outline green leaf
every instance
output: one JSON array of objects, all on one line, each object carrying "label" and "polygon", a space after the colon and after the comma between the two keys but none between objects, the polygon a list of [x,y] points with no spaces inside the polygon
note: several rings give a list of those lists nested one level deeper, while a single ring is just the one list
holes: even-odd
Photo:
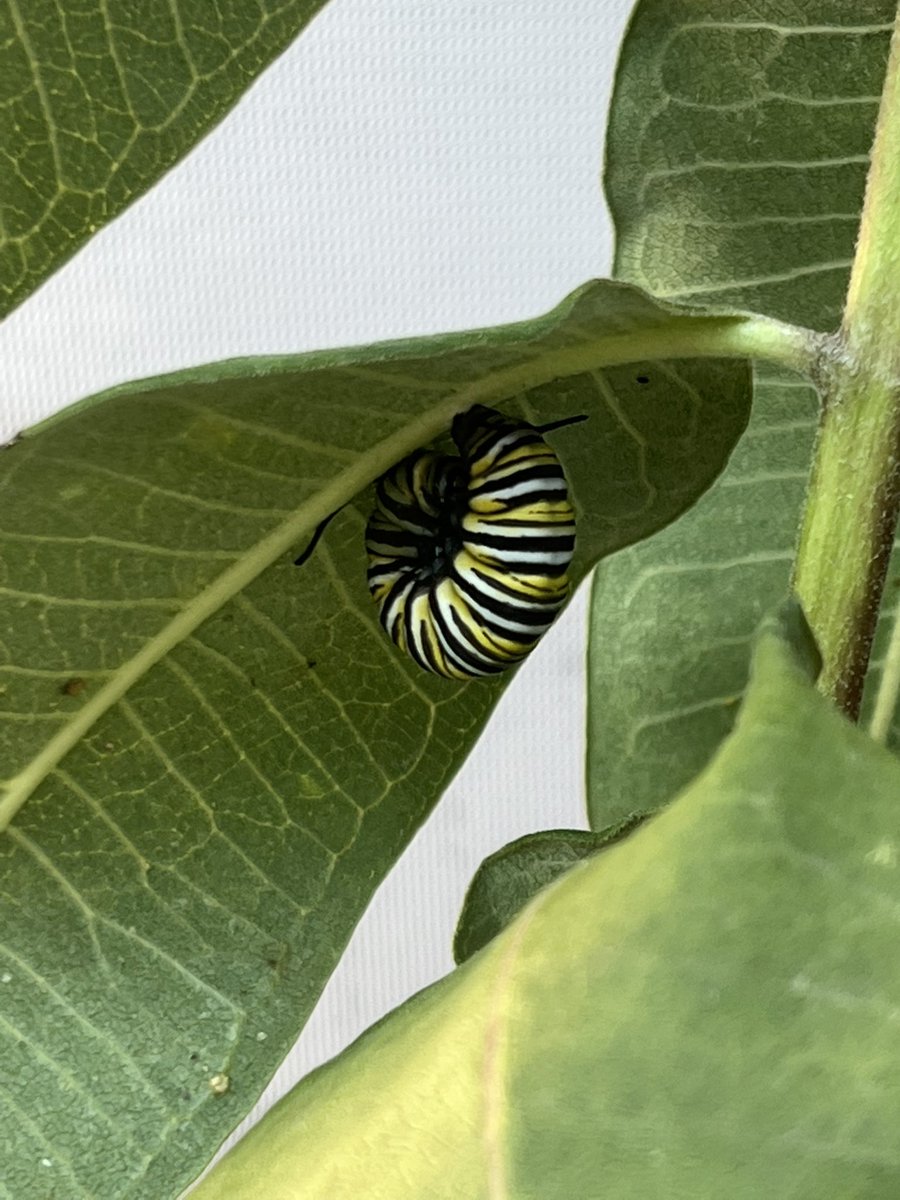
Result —
[{"label": "green leaf", "polygon": [[53,4],[8,0],[0,12],[0,315],[8,314],[97,231],[141,195],[225,116],[260,72],[277,57],[324,4],[324,0],[223,0],[215,5],[196,0],[173,4],[58,0]]},{"label": "green leaf", "polygon": [[[837,326],[853,251],[867,163],[895,5],[882,0],[847,5],[840,0],[645,0],[638,6],[622,52],[611,116],[606,186],[618,233],[617,272],[658,294],[690,303],[743,305],[824,331]],[[631,811],[656,808],[694,776],[731,726],[744,687],[747,644],[760,618],[787,590],[817,415],[816,397],[805,381],[763,365],[757,370],[752,419],[721,480],[684,519],[651,540],[604,563],[594,578],[590,634],[589,751],[593,826],[600,827]]]},{"label": "green leaf", "polygon": [[647,814],[635,814],[617,824],[600,831],[559,829],[536,832],[516,839],[485,859],[476,872],[469,886],[454,936],[453,951],[455,963],[460,964],[484,946],[507,926],[540,890],[563,875],[577,863],[624,838],[646,819]]},{"label": "green leaf", "polygon": [[[586,372],[586,367],[665,340],[673,330],[710,328],[619,283],[584,286],[545,318],[502,329],[283,359],[228,362],[120,388],[55,418],[0,454],[0,780],[0,821],[14,820],[0,840],[0,1084],[8,1189],[15,1196],[168,1197],[193,1177],[253,1102],[299,1031],[373,891],[459,766],[503,684],[458,685],[424,674],[389,645],[366,589],[363,531],[371,502],[365,486],[405,453],[446,433],[453,412],[474,402],[508,400],[534,421],[588,413],[588,422],[550,436],[565,465],[580,513],[576,579],[602,554],[672,520],[717,473],[746,421],[750,373],[733,363],[649,364]],[[346,504],[301,570],[291,563],[323,516]]]},{"label": "green leaf", "polygon": [[873,644],[861,711],[861,721],[871,729],[872,735],[888,745],[896,752],[900,751],[900,706],[897,701],[900,696],[900,604],[897,597],[900,584],[900,540],[895,537],[893,558],[888,575]]},{"label": "green leaf", "polygon": [[756,650],[752,682],[737,728],[712,764],[676,803],[598,859],[586,862],[540,893],[511,927],[462,968],[409,1002],[289,1094],[200,1185],[196,1200],[315,1200],[362,1194],[371,1200],[597,1196],[825,1200],[893,1200],[900,1186],[896,1131],[900,1115],[898,984],[894,951],[900,890],[897,827],[900,763],[844,720],[811,685],[818,664],[802,616],[796,608],[766,625]]}]

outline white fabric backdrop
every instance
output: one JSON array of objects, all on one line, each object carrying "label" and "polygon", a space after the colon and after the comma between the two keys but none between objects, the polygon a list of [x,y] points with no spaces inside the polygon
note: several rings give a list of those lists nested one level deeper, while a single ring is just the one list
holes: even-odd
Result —
[{"label": "white fabric backdrop", "polygon": [[[430,0],[335,0],[188,159],[91,243],[0,327],[5,399],[0,404],[0,440],[86,394],[122,381],[223,357],[295,351],[508,322],[544,312],[585,279],[610,273],[611,229],[600,191],[603,128],[615,61],[631,0]],[[583,825],[583,712],[585,589],[522,669],[469,760],[369,909],[314,1016],[248,1122],[313,1066],[333,1055],[378,1017],[451,968],[451,935],[465,888],[480,861],[500,845],[535,828]]]}]

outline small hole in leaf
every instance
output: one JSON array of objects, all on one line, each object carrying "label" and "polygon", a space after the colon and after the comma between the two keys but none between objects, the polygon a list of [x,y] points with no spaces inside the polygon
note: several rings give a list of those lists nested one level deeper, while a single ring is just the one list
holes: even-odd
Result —
[{"label": "small hole in leaf", "polygon": [[645,375],[639,375],[635,377],[637,383],[642,384],[646,384],[650,382],[649,377]]}]

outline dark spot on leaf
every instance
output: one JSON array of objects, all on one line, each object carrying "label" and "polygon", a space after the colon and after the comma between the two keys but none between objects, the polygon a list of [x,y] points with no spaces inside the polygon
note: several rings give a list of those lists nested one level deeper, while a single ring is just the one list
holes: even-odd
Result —
[{"label": "dark spot on leaf", "polygon": [[199,1058],[199,1054],[196,1052],[192,1052],[189,1057],[191,1062],[196,1062]]},{"label": "dark spot on leaf", "polygon": [[191,1093],[186,1089],[182,1089],[180,1093],[180,1097],[182,1101],[186,1102],[190,1101],[191,1097]]},{"label": "dark spot on leaf", "polygon": [[646,384],[650,382],[649,376],[643,375],[639,375],[635,377],[636,382],[640,384]]},{"label": "dark spot on leaf", "polygon": [[317,664],[317,660],[309,660],[307,665],[309,669],[311,669],[315,668]]},{"label": "dark spot on leaf", "polygon": [[269,949],[265,958],[266,963],[271,970],[276,971],[281,971],[286,964],[290,956],[290,946],[286,944],[273,946]]},{"label": "dark spot on leaf", "polygon": [[80,695],[86,689],[87,685],[86,681],[82,678],[78,677],[73,677],[68,680],[62,685],[61,690],[62,694],[73,697]]}]

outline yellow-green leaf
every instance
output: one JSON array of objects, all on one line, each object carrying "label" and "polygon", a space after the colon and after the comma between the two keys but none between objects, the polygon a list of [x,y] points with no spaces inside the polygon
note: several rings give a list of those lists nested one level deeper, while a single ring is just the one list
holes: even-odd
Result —
[{"label": "yellow-green leaf", "polygon": [[900,1080],[894,1067],[900,1051],[900,986],[893,960],[900,887],[897,803],[900,763],[843,719],[813,687],[818,657],[798,608],[764,628],[755,655],[751,684],[737,727],[709,768],[665,812],[540,894],[508,929],[448,978],[414,998],[290,1093],[200,1185],[196,1200],[320,1200],[365,1194],[367,1200],[560,1199],[595,1196],[754,1200],[766,1196],[813,1200],[894,1200],[900,1189]]}]

